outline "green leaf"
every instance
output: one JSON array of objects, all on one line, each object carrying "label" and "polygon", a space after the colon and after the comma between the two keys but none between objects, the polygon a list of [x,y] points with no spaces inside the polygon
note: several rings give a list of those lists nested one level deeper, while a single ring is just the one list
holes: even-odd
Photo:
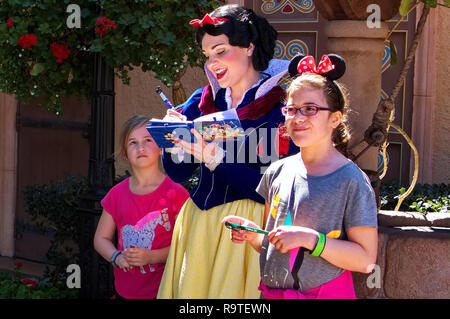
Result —
[{"label": "green leaf", "polygon": [[444,0],[444,4],[443,2],[444,6],[449,7],[450,7],[450,0]]},{"label": "green leaf", "polygon": [[438,0],[420,0],[424,3],[429,6],[433,8],[436,8],[438,3]]},{"label": "green leaf", "polygon": [[390,62],[391,66],[395,66],[396,65],[398,61],[396,48],[394,42],[390,40],[389,39],[390,50],[391,60]]},{"label": "green leaf", "polygon": [[118,22],[118,24],[128,25],[132,24],[136,22],[136,17],[131,13],[126,13],[121,16],[117,22]]},{"label": "green leaf", "polygon": [[40,24],[40,25],[38,29],[42,34],[51,34],[52,32],[52,31],[49,24],[45,23],[44,23]]},{"label": "green leaf", "polygon": [[104,45],[102,44],[100,39],[96,39],[94,40],[93,40],[89,49],[92,52],[100,52],[104,49]]},{"label": "green leaf", "polygon": [[413,0],[402,0],[399,8],[399,12],[402,17],[403,17],[407,15],[410,7]]},{"label": "green leaf", "polygon": [[176,39],[176,38],[175,34],[169,31],[168,31],[164,33],[160,33],[156,36],[161,40],[161,42],[167,45],[171,45]]},{"label": "green leaf", "polygon": [[36,76],[45,70],[45,65],[42,63],[35,63],[33,67],[31,71],[30,70],[30,75],[35,76]]},{"label": "green leaf", "polygon": [[152,27],[156,25],[155,24],[151,17],[147,15],[145,15],[139,18],[139,24],[140,24],[142,28],[147,29]]}]

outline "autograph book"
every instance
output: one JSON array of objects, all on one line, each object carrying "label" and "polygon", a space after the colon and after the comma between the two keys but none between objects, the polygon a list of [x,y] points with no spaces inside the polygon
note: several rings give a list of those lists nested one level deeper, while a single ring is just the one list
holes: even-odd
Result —
[{"label": "autograph book", "polygon": [[189,142],[196,142],[194,135],[189,131],[193,128],[198,131],[205,141],[211,142],[216,141],[222,142],[230,140],[244,139],[244,132],[235,109],[225,111],[213,113],[200,117],[192,121],[165,121],[158,119],[151,119],[146,127],[148,131],[160,148],[170,148],[174,146],[174,139],[179,138]]}]

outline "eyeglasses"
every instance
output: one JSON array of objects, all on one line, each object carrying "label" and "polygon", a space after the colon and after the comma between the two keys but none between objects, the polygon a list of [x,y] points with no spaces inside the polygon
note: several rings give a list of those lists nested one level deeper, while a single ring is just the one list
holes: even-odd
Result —
[{"label": "eyeglasses", "polygon": [[313,116],[317,114],[319,110],[323,110],[332,111],[330,108],[322,107],[315,104],[304,104],[303,106],[297,107],[290,105],[285,106],[281,108],[282,114],[286,117],[295,117],[299,111],[303,116]]}]

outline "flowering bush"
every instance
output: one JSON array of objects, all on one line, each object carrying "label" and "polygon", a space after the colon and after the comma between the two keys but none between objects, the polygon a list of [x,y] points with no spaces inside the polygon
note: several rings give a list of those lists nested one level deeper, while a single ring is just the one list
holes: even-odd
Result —
[{"label": "flowering bush", "polygon": [[31,35],[28,34],[21,36],[18,41],[18,45],[23,49],[27,49],[37,44],[37,38],[35,35]]},{"label": "flowering bush", "polygon": [[73,299],[78,297],[78,293],[77,289],[69,289],[63,280],[51,281],[47,278],[40,277],[38,278],[25,278],[21,279],[22,275],[21,270],[23,264],[17,260],[14,264],[14,271],[12,275],[6,272],[0,272],[0,299]]},{"label": "flowering bush", "polygon": [[188,66],[200,66],[203,62],[202,56],[196,46],[194,36],[195,29],[188,24],[191,19],[198,18],[223,2],[212,0],[136,0],[132,1],[78,0],[75,7],[69,5],[71,1],[55,1],[51,0],[31,1],[9,0],[0,2],[0,91],[15,94],[16,98],[26,103],[35,98],[42,97],[47,108],[56,112],[61,112],[61,97],[75,94],[90,97],[93,73],[92,62],[94,53],[101,53],[107,64],[115,69],[117,75],[124,83],[129,84],[128,71],[136,67],[141,67],[143,71],[153,71],[158,79],[168,86],[174,83]]}]

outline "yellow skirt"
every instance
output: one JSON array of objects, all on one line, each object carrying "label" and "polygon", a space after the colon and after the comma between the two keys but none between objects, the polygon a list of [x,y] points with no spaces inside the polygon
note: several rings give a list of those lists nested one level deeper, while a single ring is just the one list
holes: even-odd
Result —
[{"label": "yellow skirt", "polygon": [[200,210],[194,203],[190,197],[182,208],[175,224],[170,250],[158,294],[158,298],[165,299],[175,298],[180,299],[226,299],[237,298],[242,299],[249,298],[254,299],[260,296],[258,289],[260,279],[259,254],[248,244],[234,244],[230,239],[230,231],[220,222],[226,215],[237,215],[249,219],[262,227],[264,212],[264,205],[248,199],[231,202],[208,210]]}]

